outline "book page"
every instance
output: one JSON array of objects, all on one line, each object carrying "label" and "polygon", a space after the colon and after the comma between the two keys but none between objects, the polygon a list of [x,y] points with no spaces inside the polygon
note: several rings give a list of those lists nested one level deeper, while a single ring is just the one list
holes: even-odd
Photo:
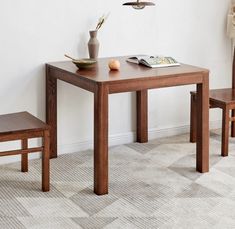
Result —
[{"label": "book page", "polygon": [[140,60],[140,63],[145,65],[149,67],[161,67],[176,66],[180,65],[174,58],[170,57],[158,56],[154,56],[156,57],[150,57],[144,58]]}]

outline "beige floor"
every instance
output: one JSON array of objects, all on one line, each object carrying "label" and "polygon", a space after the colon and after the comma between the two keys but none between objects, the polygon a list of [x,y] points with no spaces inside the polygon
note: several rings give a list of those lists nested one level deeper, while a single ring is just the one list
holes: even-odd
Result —
[{"label": "beige floor", "polygon": [[230,150],[229,157],[224,158],[220,157],[220,135],[214,132],[211,136],[210,145],[210,172],[206,174],[200,174],[195,171],[195,144],[188,143],[188,135],[182,135],[169,138],[155,140],[145,144],[134,143],[112,147],[109,154],[110,168],[110,187],[109,195],[97,196],[93,193],[93,159],[91,150],[73,154],[60,156],[56,159],[51,160],[51,191],[47,193],[40,192],[40,160],[34,160],[30,162],[30,172],[26,174],[19,173],[20,163],[0,166],[0,228],[48,228],[52,229],[89,228],[108,228],[112,229],[119,228],[123,229],[142,228],[223,228],[235,228],[235,139],[230,139]]}]

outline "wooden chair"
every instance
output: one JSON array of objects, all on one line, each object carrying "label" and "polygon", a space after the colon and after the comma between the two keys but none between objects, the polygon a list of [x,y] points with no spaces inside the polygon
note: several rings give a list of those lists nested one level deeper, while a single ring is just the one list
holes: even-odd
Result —
[{"label": "wooden chair", "polygon": [[[27,112],[16,113],[10,114],[0,115],[0,142],[10,141],[17,140],[21,140],[21,149],[2,152],[0,152],[0,156],[5,156],[21,154],[21,172],[28,172],[28,153],[38,152],[42,151],[42,191],[49,191],[49,162],[50,152],[49,148],[50,138],[50,127],[46,124],[40,120],[33,116]],[[40,147],[28,148],[28,139],[33,138],[38,138],[42,136],[43,142],[43,146]]]},{"label": "wooden chair", "polygon": [[[232,88],[218,89],[216,89],[210,90],[209,95],[209,100],[210,108],[221,108],[222,110],[222,132],[221,151],[221,155],[224,156],[228,156],[229,132],[229,125],[231,121],[231,137],[235,137],[235,82],[235,56],[233,57],[232,78]],[[190,127],[190,142],[195,142],[196,140],[196,96],[197,98],[196,92],[191,92],[191,104]],[[235,54],[235,48],[234,50],[234,56]],[[231,112],[231,118],[230,115],[230,110]]]}]

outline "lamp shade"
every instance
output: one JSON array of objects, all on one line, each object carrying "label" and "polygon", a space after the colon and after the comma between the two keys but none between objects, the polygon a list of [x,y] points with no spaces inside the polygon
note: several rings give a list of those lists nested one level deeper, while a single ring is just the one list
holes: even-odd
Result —
[{"label": "lamp shade", "polygon": [[152,6],[156,5],[152,2],[143,2],[139,0],[132,2],[127,2],[122,5],[127,6],[131,6],[135,9],[142,9],[146,7],[144,6]]}]

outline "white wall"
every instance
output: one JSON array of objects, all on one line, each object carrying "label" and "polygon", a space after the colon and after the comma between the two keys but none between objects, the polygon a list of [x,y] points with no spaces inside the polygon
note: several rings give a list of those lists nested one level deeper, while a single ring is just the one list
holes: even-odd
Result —
[{"label": "white wall", "polygon": [[[231,82],[231,48],[230,41],[226,36],[226,14],[228,10],[229,0],[155,0],[156,6],[147,8],[141,11],[136,11],[129,7],[122,7],[123,1],[112,1],[108,0],[90,1],[68,0],[1,0],[0,13],[0,114],[5,113],[26,110],[44,120],[45,114],[45,81],[44,66],[45,62],[64,60],[63,54],[67,53],[76,57],[87,57],[88,31],[94,28],[98,18],[104,13],[110,12],[110,16],[99,33],[98,38],[101,44],[100,57],[143,53],[171,55],[179,61],[207,68],[211,71],[210,88],[220,88],[230,86]],[[58,92],[58,118],[59,148],[61,153],[77,150],[91,146],[93,131],[93,97],[91,93],[67,84],[60,82]],[[167,129],[167,134],[172,134],[178,127],[187,126],[189,122],[189,91],[196,87],[189,86],[149,91],[149,129],[154,131]],[[110,95],[110,127],[111,143],[120,143],[133,140],[133,131],[135,131],[135,95],[130,93]],[[211,115],[211,121],[220,120],[220,113],[213,111]],[[0,163],[7,162],[11,159],[0,158]]]}]

